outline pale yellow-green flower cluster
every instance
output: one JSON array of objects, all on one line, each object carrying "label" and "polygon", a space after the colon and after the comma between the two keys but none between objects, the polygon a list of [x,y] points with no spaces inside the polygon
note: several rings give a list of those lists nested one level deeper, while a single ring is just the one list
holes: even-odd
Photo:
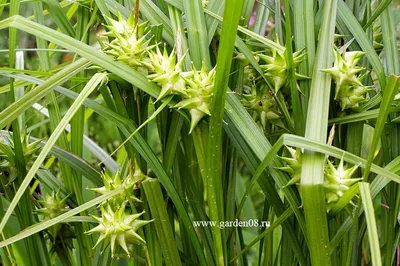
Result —
[{"label": "pale yellow-green flower cluster", "polygon": [[134,170],[124,178],[121,177],[121,173],[119,172],[112,176],[105,173],[103,175],[103,179],[104,187],[91,189],[98,193],[103,194],[122,188],[123,192],[113,197],[102,204],[101,203],[100,209],[101,217],[93,216],[93,218],[100,224],[86,233],[91,234],[100,232],[100,236],[95,246],[95,247],[101,243],[103,243],[103,249],[110,245],[112,256],[117,252],[117,248],[120,247],[130,256],[129,250],[128,246],[132,244],[140,244],[145,245],[145,240],[136,232],[139,228],[151,222],[152,221],[139,220],[139,217],[145,212],[137,213],[132,211],[131,204],[137,202],[141,202],[134,194],[135,190],[138,189],[142,181],[149,177],[143,174],[136,163]]},{"label": "pale yellow-green flower cluster", "polygon": [[352,176],[355,172],[359,166],[354,166],[348,169],[345,168],[344,163],[342,158],[337,168],[327,159],[327,165],[325,169],[325,180],[324,184],[326,197],[327,207],[328,212],[332,207],[344,194],[351,186],[355,185],[359,181],[363,178],[352,178]]},{"label": "pale yellow-green flower cluster", "polygon": [[208,71],[204,64],[199,72],[194,65],[192,70],[184,73],[182,67],[184,56],[178,61],[175,50],[174,49],[169,56],[165,48],[162,54],[157,46],[156,52],[152,51],[149,53],[150,57],[150,62],[149,71],[151,74],[147,77],[161,87],[161,91],[157,100],[159,100],[170,95],[178,95],[181,100],[173,108],[186,109],[190,114],[191,118],[190,133],[193,130],[203,117],[210,115],[210,107],[214,85],[215,75],[215,67],[210,71]]},{"label": "pale yellow-green flower cluster", "polygon": [[250,90],[246,90],[243,95],[242,104],[249,110],[253,111],[253,116],[255,120],[260,122],[263,127],[264,127],[269,123],[283,127],[284,125],[281,118],[282,118],[281,112],[279,110],[276,101],[274,97],[268,88],[266,84],[262,84],[261,87],[252,86]]},{"label": "pale yellow-green flower cluster", "polygon": [[361,82],[364,76],[364,75],[358,76],[359,73],[365,69],[357,65],[360,60],[365,53],[359,51],[345,52],[341,55],[339,51],[334,50],[334,57],[335,59],[333,68],[321,70],[332,75],[332,77],[336,84],[335,99],[343,110],[359,106],[359,103],[366,101],[364,95],[369,91]]},{"label": "pale yellow-green flower cluster", "polygon": [[180,109],[182,108],[189,111],[191,119],[190,133],[204,116],[211,115],[210,111],[210,107],[214,85],[215,77],[215,67],[210,71],[208,71],[204,64],[199,72],[194,66],[192,71],[184,73],[182,76],[186,83],[186,88],[182,97],[182,100],[177,104],[173,107]]},{"label": "pale yellow-green flower cluster", "polygon": [[151,221],[140,220],[138,219],[144,212],[134,214],[127,212],[126,207],[127,204],[125,200],[120,206],[116,207],[109,203],[104,204],[100,207],[101,217],[92,216],[98,221],[99,225],[87,232],[90,234],[95,233],[100,233],[100,236],[95,246],[95,247],[104,241],[104,246],[111,245],[111,252],[114,256],[116,249],[116,244],[120,247],[129,255],[128,245],[133,244],[146,244],[145,240],[136,232],[139,228],[151,222]]},{"label": "pale yellow-green flower cluster", "polygon": [[181,77],[182,72],[183,57],[177,62],[177,56],[174,49],[169,56],[165,46],[162,54],[158,46],[157,45],[156,52],[152,51],[149,54],[150,59],[150,63],[149,67],[152,74],[148,75],[148,78],[159,85],[161,87],[161,91],[159,95],[157,100],[161,99],[168,95],[174,94],[181,95],[185,95],[185,80]]},{"label": "pale yellow-green flower cluster", "polygon": [[125,63],[146,75],[147,73],[147,66],[149,63],[149,59],[148,52],[155,46],[150,44],[151,40],[149,37],[150,30],[147,26],[148,22],[137,25],[135,23],[134,14],[133,12],[127,20],[124,19],[121,14],[118,14],[118,20],[109,19],[110,25],[105,26],[108,31],[103,35],[113,39],[108,43],[99,42],[106,53],[112,56],[117,60]]},{"label": "pale yellow-green flower cluster", "polygon": [[[275,96],[281,91],[286,91],[289,85],[288,68],[288,61],[284,50],[280,52],[271,47],[271,55],[268,55],[260,53],[255,54],[254,57],[263,72],[264,77],[262,77],[250,63],[251,62],[240,53],[236,58],[242,61],[244,66],[243,85],[243,98],[242,103],[253,115],[254,119],[258,122],[265,128],[269,124],[277,126],[281,128],[286,128],[281,118],[283,117],[277,103]],[[293,53],[293,61],[295,69],[303,60],[305,55],[302,50]],[[297,78],[302,79],[307,77],[302,76],[295,72]]]},{"label": "pale yellow-green flower cluster", "polygon": [[[260,68],[264,70],[264,74],[269,82],[273,87],[276,94],[280,89],[289,85],[288,71],[287,66],[288,68],[288,61],[284,51],[278,51],[274,49],[271,49],[272,55],[273,56],[269,56],[264,54],[258,54],[259,57],[267,63],[265,64],[260,64]],[[301,49],[300,51],[293,53],[293,63],[295,69],[304,59],[305,55]],[[306,78],[300,75],[296,73],[298,78]]]},{"label": "pale yellow-green flower cluster", "polygon": [[193,130],[203,117],[210,115],[210,107],[214,85],[215,75],[215,67],[210,71],[208,71],[204,64],[199,72],[194,65],[192,70],[184,73],[182,67],[184,56],[177,62],[177,56],[174,49],[168,56],[165,46],[162,54],[157,46],[156,52],[152,51],[149,53],[150,57],[150,64],[149,69],[151,74],[147,77],[161,87],[161,91],[157,100],[161,99],[170,95],[178,95],[181,100],[173,108],[186,109],[190,114],[191,118],[190,133]]},{"label": "pale yellow-green flower cluster", "polygon": [[[358,182],[362,180],[362,178],[352,178],[353,175],[359,167],[357,165],[347,169],[344,165],[343,157],[336,168],[331,161],[327,160],[327,161],[324,173],[324,184],[327,211],[330,211],[335,203],[341,198],[350,187],[354,185]],[[277,168],[278,169],[286,172],[291,175],[291,179],[286,186],[295,185],[293,184],[299,185],[301,176],[302,164],[302,153],[299,148],[295,149],[286,146],[290,156],[286,157],[280,157],[286,164],[286,166]]]},{"label": "pale yellow-green flower cluster", "polygon": [[295,184],[298,184],[300,181],[302,165],[302,156],[301,149],[297,148],[297,150],[287,146],[286,147],[289,153],[290,157],[280,157],[286,164],[286,166],[277,168],[290,174],[291,178],[291,180],[285,185],[288,186]]},{"label": "pale yellow-green flower cluster", "polygon": [[[61,199],[60,195],[60,191],[55,192],[53,190],[51,195],[45,194],[44,198],[38,201],[43,208],[36,210],[36,212],[43,215],[43,220],[49,220],[55,218],[60,215],[70,210],[66,203],[67,197]],[[57,238],[58,234],[63,227],[70,227],[67,225],[59,223],[47,229],[52,238],[53,242],[55,242]]]},{"label": "pale yellow-green flower cluster", "polygon": [[215,74],[215,69],[208,70],[204,65],[198,71],[193,65],[193,70],[187,72],[183,72],[183,61],[185,56],[178,58],[175,48],[169,55],[166,46],[162,53],[157,45],[151,45],[151,38],[149,38],[149,30],[145,23],[135,26],[133,13],[126,22],[120,14],[117,21],[110,19],[111,25],[105,27],[109,30],[104,35],[112,39],[108,44],[101,43],[104,51],[119,61],[123,62],[144,74],[152,81],[161,87],[161,91],[157,99],[158,100],[162,99],[170,95],[177,95],[180,100],[173,108],[184,109],[189,112],[191,118],[190,133],[193,130],[203,117],[210,115],[210,106],[214,84]]}]

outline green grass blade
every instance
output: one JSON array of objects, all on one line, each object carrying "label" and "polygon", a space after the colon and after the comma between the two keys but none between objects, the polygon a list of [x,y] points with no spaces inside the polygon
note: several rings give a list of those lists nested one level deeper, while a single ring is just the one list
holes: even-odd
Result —
[{"label": "green grass blade", "polygon": [[174,236],[173,228],[170,223],[170,221],[165,204],[162,204],[165,202],[163,197],[160,185],[158,180],[154,179],[150,179],[143,182],[142,185],[145,192],[148,205],[149,205],[152,216],[160,244],[164,257],[166,265],[182,265],[180,259],[178,250]]},{"label": "green grass blade", "polygon": [[[329,243],[328,227],[326,215],[325,198],[325,194],[323,186],[324,180],[325,157],[321,154],[317,154],[313,152],[305,151],[303,155],[302,170],[300,188],[303,202],[307,231],[308,246],[311,256],[311,265],[331,265],[331,260],[327,250]],[[323,19],[320,30],[319,37],[319,42],[316,54],[316,61],[312,78],[305,135],[308,139],[323,143],[327,140],[327,129],[331,81],[331,77],[320,70],[330,68],[333,61],[332,50],[335,27],[337,6],[337,0],[324,1],[323,14]]]},{"label": "green grass blade", "polygon": [[382,100],[374,132],[372,141],[368,155],[367,160],[367,165],[363,174],[363,181],[367,181],[369,173],[370,167],[374,158],[376,148],[381,137],[388,115],[391,104],[395,95],[398,91],[398,89],[400,82],[400,77],[399,77],[393,75],[388,78],[388,83],[384,91],[383,100]]},{"label": "green grass blade", "polygon": [[[272,41],[272,40],[266,38],[247,29],[239,25],[238,30],[239,31],[258,41],[266,46],[281,52],[284,52],[285,48],[281,45]],[[206,9],[204,12],[214,18],[220,21],[221,22],[223,21],[222,17]]]},{"label": "green grass blade", "polygon": [[186,14],[187,23],[188,39],[188,43],[190,55],[197,70],[201,68],[203,61],[208,69],[211,69],[211,64],[209,50],[209,46],[203,8],[201,0],[183,0],[184,6],[184,10]]},{"label": "green grass blade", "polygon": [[[285,48],[286,46],[285,54],[287,61],[287,69],[290,89],[290,93],[293,112],[292,110],[292,117],[295,130],[296,134],[300,135],[304,135],[304,124],[305,126],[303,115],[300,99],[300,94],[297,88],[297,84],[296,77],[295,73],[296,71],[293,60],[293,56],[292,33],[291,26],[292,20],[291,22],[290,7],[289,0],[284,1],[286,13],[285,11],[286,25],[285,29],[286,35],[286,43]],[[291,121],[288,121],[288,124],[292,125]]]},{"label": "green grass blade", "polygon": [[364,31],[365,30],[375,22],[376,20],[385,9],[391,4],[392,0],[382,0],[384,1],[379,1],[379,5],[378,6],[374,11],[370,18],[369,18],[367,22],[363,27]]},{"label": "green grass blade", "polygon": [[367,228],[370,247],[371,254],[372,258],[372,266],[382,266],[379,239],[373,204],[369,183],[361,182],[360,181],[359,185],[362,202],[364,207],[367,224]]},{"label": "green grass blade", "polygon": [[[387,73],[389,75],[391,74],[400,75],[400,63],[398,50],[398,46],[396,41],[397,35],[395,22],[394,22],[392,9],[386,8],[382,13],[380,17],[382,29],[382,33],[384,49],[384,53],[386,65]],[[390,2],[389,0],[385,2]]]},{"label": "green grass blade", "polygon": [[[226,94],[228,87],[228,83],[231,64],[237,29],[244,1],[238,0],[236,1],[227,1],[224,12],[224,19],[222,26],[220,45],[217,61],[216,74],[211,107],[211,116],[209,130],[209,138],[206,151],[206,177],[207,192],[210,211],[210,220],[218,222],[224,219],[224,204],[222,198],[222,171],[221,167],[222,155],[222,127]],[[217,265],[225,265],[223,240],[220,227],[213,227],[212,230],[216,255],[216,261]]]},{"label": "green grass blade", "polygon": [[273,232],[274,229],[280,225],[293,214],[293,213],[292,209],[288,209],[281,215],[278,218],[271,226],[266,229],[253,240],[243,249],[230,261],[232,263],[237,260],[240,256],[245,253],[254,245],[268,234]]},{"label": "green grass blade", "polygon": [[[371,110],[352,114],[341,117],[334,118],[329,120],[329,125],[337,124],[336,125],[363,121],[375,119],[378,117],[380,109],[375,109]],[[388,113],[395,113],[400,111],[400,105],[395,106],[397,107],[389,107],[388,109]]]},{"label": "green grass blade", "polygon": [[52,134],[43,148],[21,184],[9,207],[2,220],[0,224],[0,231],[2,231],[19,201],[24,194],[30,183],[30,182],[43,162],[60,135],[61,135],[65,127],[71,119],[83,102],[98,85],[105,81],[107,75],[98,73],[94,76],[88,83],[82,91],[82,92],[74,102],[68,111],[60,122],[56,129]]},{"label": "green grass blade", "polygon": [[[209,44],[210,44],[214,36],[219,23],[219,21],[209,16],[208,16],[204,19],[206,19],[206,24],[208,31],[208,40]],[[218,15],[222,14],[224,7],[225,1],[211,1],[206,8],[208,10]]]},{"label": "green grass blade", "polygon": [[15,102],[10,105],[0,113],[0,128],[2,128],[12,121],[28,108],[38,101],[50,92],[54,87],[63,83],[68,80],[77,73],[88,67],[90,63],[85,59],[81,59],[71,64],[59,72],[48,79],[43,83],[24,95],[18,102]]},{"label": "green grass blade", "polygon": [[167,42],[168,43],[172,45],[174,44],[174,38],[170,21],[166,15],[161,11],[159,7],[158,7],[150,0],[141,0],[140,3],[140,11],[144,14],[147,19],[149,19],[152,24],[157,25],[162,24],[163,30],[163,37]]},{"label": "green grass blade", "polygon": [[92,200],[81,205],[80,206],[52,219],[44,221],[38,224],[32,226],[23,231],[17,235],[10,238],[4,241],[0,242],[0,247],[4,247],[21,240],[34,234],[44,230],[54,225],[62,222],[72,217],[93,207],[123,192],[123,188],[119,188],[100,196]]},{"label": "green grass blade", "polygon": [[[305,61],[299,65],[299,74],[310,77],[313,69],[315,57],[315,44],[314,5],[314,0],[306,0],[304,1],[293,1],[294,24],[294,41],[295,49],[298,51],[304,48],[305,50]],[[304,94],[304,98],[302,101],[302,106],[304,115],[306,115],[310,90],[310,86],[311,82],[308,80],[303,80],[298,82],[301,89]]]},{"label": "green grass blade", "polygon": [[338,0],[338,17],[344,21],[350,31],[353,35],[357,42],[366,54],[366,55],[376,74],[378,78],[381,88],[384,88],[386,83],[384,70],[381,62],[371,42],[364,31],[361,26],[356,19],[347,5],[342,0]]},{"label": "green grass blade", "polygon": [[61,7],[57,0],[45,0],[44,2],[47,6],[49,10],[49,13],[54,21],[63,33],[68,35],[72,37],[75,36],[75,31],[72,26],[70,22]]}]

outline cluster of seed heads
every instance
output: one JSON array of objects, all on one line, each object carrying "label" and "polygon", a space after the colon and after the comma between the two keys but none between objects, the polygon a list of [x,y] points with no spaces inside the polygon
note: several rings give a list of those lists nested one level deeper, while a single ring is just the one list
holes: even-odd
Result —
[{"label": "cluster of seed heads", "polygon": [[357,65],[360,60],[365,53],[358,51],[345,52],[341,55],[339,51],[334,50],[334,65],[332,68],[321,70],[330,74],[336,84],[335,99],[343,110],[359,106],[359,103],[366,101],[364,96],[369,90],[361,83],[365,75],[357,75],[365,69]]},{"label": "cluster of seed heads", "polygon": [[[42,208],[36,210],[36,212],[43,215],[43,220],[49,220],[54,218],[70,210],[68,205],[65,203],[68,197],[62,198],[60,196],[60,191],[55,192],[53,191],[51,195],[45,194],[43,199],[38,201],[41,204]],[[65,232],[66,228],[70,229],[68,225],[59,223],[47,229],[47,231],[50,235],[53,241],[51,242],[55,242],[59,233],[61,229]]]},{"label": "cluster of seed heads", "polygon": [[[257,53],[254,57],[264,74],[260,75],[243,55],[239,54],[236,58],[242,61],[244,66],[243,91],[243,97],[242,104],[250,111],[251,111],[255,120],[261,123],[264,128],[269,124],[284,128],[281,111],[278,107],[275,96],[281,91],[286,92],[289,86],[288,67],[288,61],[284,51],[279,51],[271,47],[271,55]],[[305,55],[302,50],[294,53],[293,58],[294,67],[297,67],[303,60]],[[296,73],[297,78],[307,78]]]},{"label": "cluster of seed heads", "polygon": [[118,247],[122,248],[127,254],[129,256],[129,251],[128,246],[132,244],[140,244],[145,245],[145,240],[136,232],[139,228],[151,222],[137,219],[145,212],[137,213],[133,206],[134,202],[142,202],[134,194],[135,190],[138,189],[142,181],[149,177],[142,173],[137,164],[136,164],[134,169],[124,178],[121,177],[121,172],[118,171],[117,173],[111,176],[106,173],[103,174],[103,180],[104,186],[99,188],[93,188],[92,190],[98,193],[103,194],[122,188],[122,192],[108,200],[100,205],[100,209],[101,217],[93,216],[93,218],[100,224],[87,232],[89,234],[100,233],[100,236],[94,248],[103,242],[103,250],[110,245],[112,256],[116,253]]},{"label": "cluster of seed heads", "polygon": [[[352,178],[353,175],[358,168],[358,166],[353,166],[347,169],[344,164],[343,157],[336,168],[331,161],[327,160],[327,161],[324,173],[324,184],[325,192],[326,204],[327,211],[330,211],[335,203],[339,200],[350,187],[354,185],[359,181],[363,179],[359,178]],[[277,168],[290,174],[292,178],[287,184],[286,186],[293,185],[299,185],[300,181],[302,166],[302,153],[299,148],[295,149],[288,147],[286,147],[289,153],[289,157],[280,157],[286,164],[286,166]]]},{"label": "cluster of seed heads", "polygon": [[162,88],[157,100],[164,98],[170,95],[177,95],[181,101],[173,107],[180,109],[185,109],[190,113],[191,120],[190,133],[204,116],[210,115],[210,107],[215,76],[215,68],[209,71],[204,65],[199,71],[193,66],[192,70],[184,73],[182,67],[184,56],[179,59],[174,48],[169,55],[165,45],[162,53],[157,44],[151,44],[150,31],[146,23],[135,25],[134,14],[132,13],[127,21],[119,13],[118,21],[110,19],[111,25],[105,27],[109,30],[104,35],[112,40],[108,43],[101,43],[104,51],[119,61],[123,62],[144,74],[152,81]]},{"label": "cluster of seed heads", "polygon": [[359,166],[356,165],[348,169],[344,166],[344,162],[342,157],[337,168],[327,159],[327,165],[325,168],[325,181],[324,183],[327,207],[328,212],[332,207],[344,194],[350,187],[354,185],[358,182],[362,180],[362,178],[351,178]]}]

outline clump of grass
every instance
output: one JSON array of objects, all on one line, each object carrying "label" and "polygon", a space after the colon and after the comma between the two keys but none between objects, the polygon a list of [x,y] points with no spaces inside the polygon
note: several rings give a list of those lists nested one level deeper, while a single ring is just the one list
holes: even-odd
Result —
[{"label": "clump of grass", "polygon": [[[397,265],[399,229],[397,218],[399,211],[399,149],[398,100],[400,78],[398,16],[399,1],[255,1],[145,0],[130,2],[109,0],[90,3],[61,2],[52,3],[13,1],[0,7],[0,28],[8,37],[8,44],[2,43],[1,56],[8,55],[8,65],[0,67],[0,74],[10,81],[0,87],[0,106],[8,106],[0,112],[1,139],[0,148],[1,193],[0,208],[0,256],[2,265],[312,265]],[[122,143],[115,151],[105,152],[110,143]],[[101,135],[101,143],[96,143],[87,136]],[[28,47],[31,36],[36,38],[33,48]],[[25,53],[24,57],[14,55],[18,48]],[[269,225],[241,227],[239,221],[249,225]],[[68,57],[71,61],[59,60]]]}]

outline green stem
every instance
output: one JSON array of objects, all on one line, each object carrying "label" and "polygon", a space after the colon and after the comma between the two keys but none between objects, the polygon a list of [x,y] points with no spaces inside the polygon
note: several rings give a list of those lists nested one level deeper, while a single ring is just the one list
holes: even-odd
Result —
[{"label": "green stem", "polygon": [[[222,127],[226,94],[228,87],[229,74],[232,61],[232,55],[234,47],[237,29],[244,1],[242,0],[234,0],[232,1],[227,1],[224,11],[224,19],[222,26],[220,45],[218,53],[216,73],[211,110],[212,115],[210,120],[209,133],[209,141],[207,145],[206,156],[206,179],[208,199],[210,214],[210,219],[218,224],[224,217],[222,194],[222,167],[221,163],[222,159]],[[226,258],[224,256],[225,247],[222,233],[219,227],[215,226],[212,230],[214,241],[214,247],[216,254],[216,265],[225,265]]]},{"label": "green stem", "polygon": [[[306,224],[308,245],[311,255],[311,265],[331,265],[330,255],[328,249],[329,243],[328,226],[326,214],[324,182],[325,155],[305,150],[303,158],[301,181],[301,194],[303,202]],[[308,110],[305,137],[322,143],[326,143],[327,133],[329,104],[331,81],[332,78],[319,70],[331,67],[332,61],[332,49],[336,18],[337,0],[324,1],[323,14],[323,20],[321,26],[317,51],[316,62],[313,73]]]}]

